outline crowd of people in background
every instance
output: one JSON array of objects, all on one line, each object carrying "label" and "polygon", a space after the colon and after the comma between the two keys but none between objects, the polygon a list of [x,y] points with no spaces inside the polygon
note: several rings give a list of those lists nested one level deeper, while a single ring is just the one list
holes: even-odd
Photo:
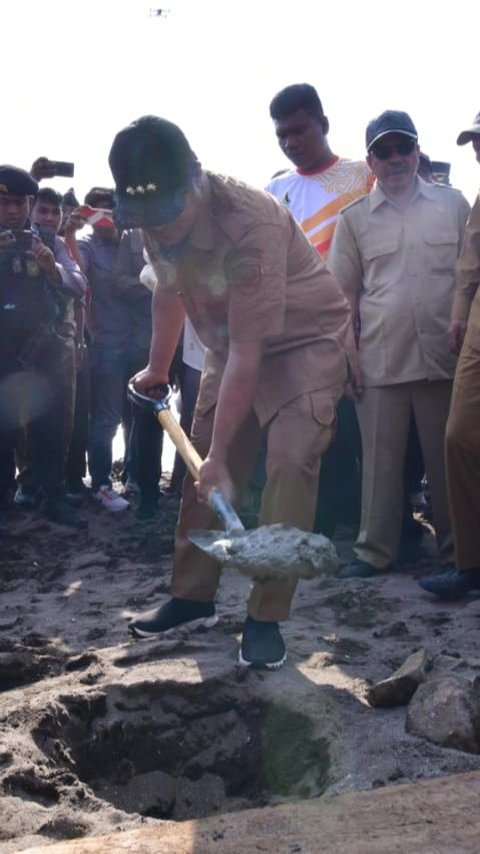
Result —
[{"label": "crowd of people in background", "polygon": [[[2,459],[0,465],[0,534],[8,534],[8,519],[12,503],[27,510],[41,506],[51,520],[82,531],[88,524],[80,509],[88,500],[97,501],[111,513],[128,509],[130,505],[129,496],[138,494],[137,518],[153,518],[159,502],[163,435],[157,424],[129,405],[126,395],[128,379],[148,362],[151,333],[151,297],[154,281],[148,273],[140,231],[136,229],[119,234],[112,221],[113,189],[93,186],[80,206],[72,188],[62,196],[53,187],[36,186],[55,166],[45,158],[37,158],[29,173],[9,165],[0,169],[0,194],[1,237],[5,240],[2,256],[5,296],[2,329],[2,375],[9,380],[2,382]],[[186,323],[172,367],[171,382],[181,390],[183,428],[189,431],[202,370],[204,349],[190,323]],[[51,314],[37,330],[38,302],[32,299],[31,289],[43,275],[38,258],[44,247],[53,273],[42,282],[42,289],[54,306]],[[112,487],[112,445],[119,426],[123,428],[125,449],[121,493]],[[181,458],[176,458],[170,486],[165,492],[179,497],[185,469]],[[20,239],[29,239],[28,247],[20,246]],[[24,288],[26,305],[19,302]],[[38,386],[39,374],[46,385]],[[84,231],[90,219],[89,234]]]},{"label": "crowd of people in background", "polygon": [[[440,596],[461,596],[480,587],[480,439],[476,425],[480,412],[479,336],[480,226],[478,199],[472,211],[462,193],[450,186],[449,164],[431,160],[420,148],[418,131],[409,113],[388,109],[366,126],[366,160],[352,161],[333,153],[328,142],[329,123],[316,90],[306,83],[283,88],[271,101],[270,113],[280,148],[293,165],[269,179],[262,202],[245,194],[244,205],[252,211],[252,229],[268,218],[274,243],[291,227],[282,217],[285,210],[301,228],[302,240],[286,257],[287,303],[299,281],[298,299],[310,300],[309,265],[314,255],[325,264],[314,269],[324,312],[318,315],[324,348],[314,352],[307,319],[299,328],[300,308],[291,307],[291,327],[275,320],[275,278],[280,248],[261,234],[262,264],[249,260],[229,297],[228,328],[231,342],[249,342],[234,314],[241,304],[243,320],[276,355],[275,372],[255,374],[264,391],[254,407],[261,427],[251,485],[262,491],[261,519],[272,496],[272,449],[279,412],[308,392],[322,439],[316,442],[308,489],[292,465],[290,486],[297,506],[294,510],[284,495],[284,520],[333,536],[338,523],[355,528],[354,557],[339,573],[342,578],[371,578],[415,558],[424,529],[415,512],[428,513],[436,535],[440,573],[419,581],[423,588]],[[122,172],[126,155],[110,154],[116,188],[93,186],[80,205],[73,188],[63,195],[47,184],[55,174],[55,164],[41,156],[28,172],[17,166],[0,166],[0,536],[8,536],[12,507],[41,508],[52,521],[82,531],[88,526],[86,510],[94,502],[110,513],[127,512],[133,500],[138,520],[154,519],[160,501],[184,494],[184,527],[193,526],[197,498],[178,455],[167,491],[160,490],[163,431],[149,412],[128,403],[127,382],[150,364],[150,380],[154,376],[152,350],[160,352],[158,340],[152,344],[152,293],[160,277],[173,271],[190,283],[196,276],[198,293],[213,276],[205,255],[221,244],[218,234],[224,227],[233,246],[243,246],[237,219],[217,210],[230,211],[243,190],[215,183],[216,177],[202,171],[187,145],[183,157],[191,172],[184,180],[185,194],[193,187],[202,200],[185,235],[155,245],[150,212],[163,174],[150,180]],[[196,432],[213,433],[204,399],[212,376],[221,377],[227,363],[217,359],[221,346],[210,334],[225,308],[211,304],[215,282],[204,299],[181,290],[188,316],[172,310],[177,339],[168,377],[181,395],[181,425],[189,435],[203,374]],[[134,622],[133,633],[149,637],[184,622],[212,619],[213,575],[197,568],[188,570],[185,552],[182,573],[174,574],[174,601],[194,604],[173,616],[158,611]],[[250,599],[251,621],[272,624],[286,618],[294,586],[280,593],[265,586]],[[175,139],[175,157],[184,140],[151,120],[129,135],[134,141]],[[120,424],[126,437],[121,489],[112,480],[112,445]],[[270,289],[268,323],[259,301],[247,309],[247,291],[267,275]],[[471,142],[480,163],[480,114],[458,137],[459,146]],[[158,224],[182,221],[185,201],[176,201]],[[274,653],[259,654],[266,666],[283,664],[284,652],[278,643]],[[330,364],[329,396],[318,393],[326,366]],[[343,383],[332,340],[349,369]],[[284,335],[287,357],[283,363],[273,345]],[[295,518],[304,490],[308,491],[308,508]],[[199,226],[208,207],[212,233]],[[242,652],[248,663],[257,659],[246,642]],[[277,498],[290,488],[276,479]],[[289,397],[277,389],[278,379],[289,386]],[[306,424],[298,441],[308,441]],[[288,443],[288,430],[277,435]]]}]

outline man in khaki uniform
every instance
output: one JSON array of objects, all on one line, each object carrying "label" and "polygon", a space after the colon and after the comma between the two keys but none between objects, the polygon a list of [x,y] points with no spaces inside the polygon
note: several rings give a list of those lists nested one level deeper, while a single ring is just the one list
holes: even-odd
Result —
[{"label": "man in khaki uniform", "polygon": [[[444,597],[460,597],[475,589],[480,589],[480,318],[480,193],[474,204],[466,227],[464,240],[456,271],[456,286],[449,332],[451,349],[459,358],[456,370],[446,434],[447,484],[457,568],[420,581],[421,586],[428,591]],[[470,127],[460,133],[456,144],[463,145],[471,141],[478,162],[480,162],[480,112]]]},{"label": "man in khaki uniform", "polygon": [[[267,481],[263,494],[260,523],[287,522],[310,531],[314,520],[320,456],[330,443],[334,430],[335,403],[343,391],[346,374],[346,344],[351,336],[350,309],[342,291],[287,210],[268,195],[231,179],[203,172],[180,128],[162,119],[144,116],[117,134],[109,158],[116,185],[117,203],[115,218],[120,228],[141,227],[158,282],[153,299],[153,332],[149,366],[134,379],[138,390],[154,395],[156,387],[168,381],[168,369],[186,313],[208,351],[191,436],[204,460],[197,489],[189,477],[185,483],[175,551],[171,599],[163,606],[138,617],[129,625],[134,636],[152,637],[184,623],[210,625],[216,622],[214,598],[219,579],[218,564],[188,542],[188,530],[219,525],[205,501],[213,485],[232,493],[232,480],[237,487],[245,482],[258,451],[261,428],[268,426]],[[295,586],[294,582],[273,582],[253,585],[244,627],[240,663],[276,668],[285,661],[285,648],[277,623],[287,618]]]},{"label": "man in khaki uniform", "polygon": [[447,334],[452,300],[455,264],[460,247],[469,206],[459,191],[428,183],[417,177],[419,154],[416,129],[406,112],[387,111],[369,123],[366,134],[368,162],[378,181],[369,195],[347,206],[340,214],[328,262],[360,319],[359,355],[364,391],[357,408],[363,447],[362,512],[359,534],[355,545],[356,561],[341,570],[341,577],[367,577],[388,569],[396,558],[402,516],[403,470],[408,430],[412,411],[416,421],[430,487],[440,563],[451,564],[453,553],[446,493],[443,446],[454,365]]}]

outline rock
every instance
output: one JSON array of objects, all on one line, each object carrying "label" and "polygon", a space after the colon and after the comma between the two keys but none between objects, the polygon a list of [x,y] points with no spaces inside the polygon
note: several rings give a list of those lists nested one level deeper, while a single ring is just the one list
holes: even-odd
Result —
[{"label": "rock", "polygon": [[407,712],[406,729],[410,734],[420,736],[440,745],[472,753],[480,753],[480,688],[478,684],[473,684],[466,679],[450,675],[434,678],[419,687],[411,701]]},{"label": "rock", "polygon": [[373,637],[380,639],[382,638],[397,637],[401,637],[405,636],[409,633],[407,625],[404,621],[398,621],[381,629],[372,631]]},{"label": "rock", "polygon": [[427,679],[427,674],[432,665],[431,657],[425,649],[421,649],[408,657],[404,663],[388,678],[375,684],[368,689],[367,700],[373,707],[384,707],[407,704],[411,699],[419,685]]},{"label": "rock", "polygon": [[69,659],[65,666],[65,670],[68,672],[84,669],[88,667],[92,664],[98,662],[98,657],[93,653],[84,653],[79,655],[73,656]]},{"label": "rock", "polygon": [[72,557],[68,563],[67,569],[74,571],[91,566],[96,566],[100,567],[109,565],[110,558],[102,552],[83,552]]}]

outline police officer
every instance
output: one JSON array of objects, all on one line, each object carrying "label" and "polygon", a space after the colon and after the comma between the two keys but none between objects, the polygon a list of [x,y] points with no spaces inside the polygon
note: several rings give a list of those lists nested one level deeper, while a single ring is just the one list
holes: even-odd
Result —
[{"label": "police officer", "polygon": [[66,295],[71,287],[70,278],[56,261],[53,253],[30,228],[29,215],[39,187],[26,171],[12,166],[0,166],[0,534],[8,534],[7,517],[14,474],[14,448],[19,428],[29,425],[32,460],[45,500],[45,512],[51,520],[80,529],[87,525],[65,501],[63,478],[64,440],[64,409],[61,355],[62,343],[58,331],[63,318]]}]

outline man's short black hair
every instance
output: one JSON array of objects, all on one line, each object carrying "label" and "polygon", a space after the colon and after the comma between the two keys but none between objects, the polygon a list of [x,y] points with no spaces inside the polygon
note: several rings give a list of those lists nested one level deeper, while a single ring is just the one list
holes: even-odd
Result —
[{"label": "man's short black hair", "polygon": [[114,205],[114,192],[112,188],[98,187],[94,187],[85,195],[85,204],[94,208],[107,209],[113,210]]},{"label": "man's short black hair", "polygon": [[302,109],[309,114],[318,119],[322,118],[324,115],[322,104],[315,88],[308,83],[290,85],[276,94],[270,104],[270,115],[273,120],[280,120],[286,118],[298,110]]},{"label": "man's short black hair", "polygon": [[55,206],[61,208],[62,195],[52,188],[48,187],[44,187],[39,189],[36,197],[36,201],[42,201],[47,202]]}]

